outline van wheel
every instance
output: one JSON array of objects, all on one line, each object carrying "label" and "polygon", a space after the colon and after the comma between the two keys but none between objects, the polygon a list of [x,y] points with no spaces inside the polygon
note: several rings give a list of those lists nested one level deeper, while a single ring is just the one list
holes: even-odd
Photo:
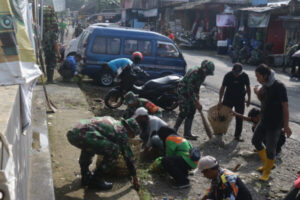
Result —
[{"label": "van wheel", "polygon": [[111,72],[110,72],[106,70],[104,71],[102,71],[100,75],[99,80],[96,80],[99,85],[107,86],[111,86],[113,84],[113,80],[114,78]]}]

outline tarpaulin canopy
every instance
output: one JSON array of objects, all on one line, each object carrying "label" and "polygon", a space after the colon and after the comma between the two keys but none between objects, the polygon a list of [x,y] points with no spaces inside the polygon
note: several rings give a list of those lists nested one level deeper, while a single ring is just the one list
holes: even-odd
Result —
[{"label": "tarpaulin canopy", "polygon": [[269,22],[270,18],[270,13],[249,13],[248,20],[248,27],[253,28],[264,28],[268,27]]},{"label": "tarpaulin canopy", "polygon": [[[32,8],[31,4],[28,4],[28,0],[0,0],[0,86],[20,84],[20,95],[17,96],[21,99],[16,99],[17,102],[20,102],[20,106],[19,110],[22,128],[24,135],[31,122],[31,101],[33,88],[38,78],[42,74],[35,62],[34,41],[32,27]],[[0,185],[0,189],[6,200],[12,200],[17,199],[16,194],[21,188],[17,177],[21,168],[26,164],[22,163],[18,163],[19,152],[15,151],[12,151],[14,142],[8,141],[5,134],[0,132],[0,139],[5,148],[9,156],[5,161],[1,156]],[[16,135],[10,137],[18,138]],[[17,149],[21,149],[19,146]]]},{"label": "tarpaulin canopy", "polygon": [[27,0],[18,0],[17,3],[9,3],[16,1],[4,0],[0,0],[0,21],[1,19],[0,28],[0,85],[4,85],[21,84],[28,83],[41,75],[41,72],[38,67],[35,63],[35,56],[33,47],[27,30],[28,26],[27,25],[32,23],[31,21],[27,21],[28,17],[27,13],[28,9],[28,4]]}]

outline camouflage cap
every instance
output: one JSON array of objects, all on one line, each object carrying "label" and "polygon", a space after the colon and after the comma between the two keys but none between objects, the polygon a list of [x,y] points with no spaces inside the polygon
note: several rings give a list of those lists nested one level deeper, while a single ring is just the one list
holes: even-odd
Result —
[{"label": "camouflage cap", "polygon": [[127,124],[134,134],[135,135],[139,135],[141,131],[139,125],[135,119],[134,118],[130,118],[128,119],[122,119],[122,122]]},{"label": "camouflage cap", "polygon": [[133,92],[129,91],[129,92],[125,94],[124,98],[124,102],[127,106],[128,105],[135,103],[137,101],[137,97]]}]

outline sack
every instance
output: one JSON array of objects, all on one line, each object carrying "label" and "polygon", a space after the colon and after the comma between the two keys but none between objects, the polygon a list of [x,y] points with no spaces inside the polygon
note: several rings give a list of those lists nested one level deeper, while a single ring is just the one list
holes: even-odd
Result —
[{"label": "sack", "polygon": [[199,149],[194,147],[193,146],[190,150],[190,159],[193,161],[199,161],[201,157],[201,154]]}]

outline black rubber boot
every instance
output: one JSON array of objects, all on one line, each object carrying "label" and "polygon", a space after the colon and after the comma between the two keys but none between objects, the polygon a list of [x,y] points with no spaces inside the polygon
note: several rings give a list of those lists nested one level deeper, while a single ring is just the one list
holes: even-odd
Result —
[{"label": "black rubber boot", "polygon": [[178,116],[178,117],[174,126],[175,131],[177,132],[184,119],[183,117]]},{"label": "black rubber boot", "polygon": [[113,185],[111,184],[113,183],[107,182],[102,178],[101,173],[97,170],[96,170],[89,182],[89,188],[103,190],[108,190],[112,189]]},{"label": "black rubber boot", "polygon": [[198,136],[196,136],[191,133],[192,124],[193,122],[193,118],[186,118],[184,126],[184,138],[191,140],[197,140]]},{"label": "black rubber boot", "polygon": [[81,169],[81,186],[88,186],[89,184],[89,182],[92,176],[92,173],[87,169]]}]

